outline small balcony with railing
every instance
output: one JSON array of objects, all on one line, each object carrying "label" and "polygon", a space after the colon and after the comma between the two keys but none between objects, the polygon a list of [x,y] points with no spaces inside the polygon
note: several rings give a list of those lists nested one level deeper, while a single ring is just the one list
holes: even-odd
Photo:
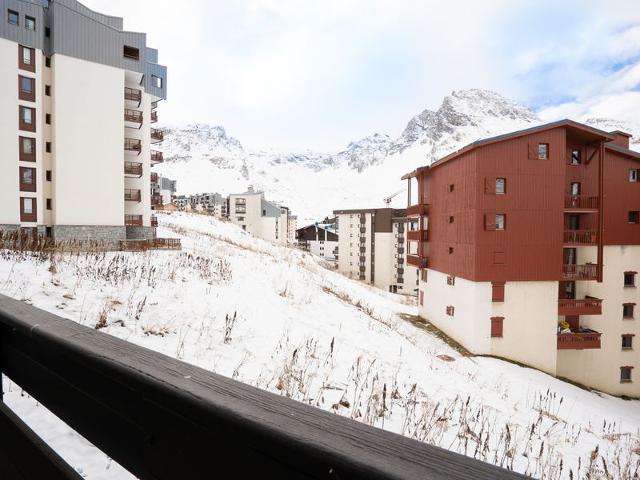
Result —
[{"label": "small balcony with railing", "polygon": [[580,299],[558,299],[558,315],[568,316],[591,315],[602,315],[602,299],[591,297],[587,297]]},{"label": "small balcony with railing", "polygon": [[125,222],[125,226],[143,226],[143,216],[141,215],[126,214],[124,222]]},{"label": "small balcony with railing", "polygon": [[152,172],[150,175],[150,182],[154,184],[157,184],[159,178],[157,173],[156,172]]},{"label": "small balcony with railing", "polygon": [[141,90],[128,87],[124,87],[124,99],[129,102],[134,103],[138,106],[141,104],[142,95],[142,91]]},{"label": "small balcony with railing", "polygon": [[150,155],[150,159],[152,164],[156,164],[164,162],[163,157],[163,152],[155,150],[151,150]]},{"label": "small balcony with railing", "polygon": [[575,264],[564,264],[562,268],[562,280],[596,280],[598,272],[598,265],[590,263],[581,265]]},{"label": "small balcony with railing", "polygon": [[566,195],[565,198],[565,211],[574,212],[589,212],[598,211],[599,207],[599,196],[579,195]]},{"label": "small balcony with railing", "polygon": [[124,200],[127,201],[131,201],[140,202],[141,200],[141,190],[137,189],[125,189],[124,194]]},{"label": "small balcony with railing", "polygon": [[152,227],[158,227],[158,220],[157,216],[153,215],[152,215],[150,219],[151,228]]},{"label": "small balcony with railing", "polygon": [[426,256],[411,255],[407,255],[406,257],[407,261],[408,264],[413,266],[417,268],[427,268],[428,264],[428,260]]},{"label": "small balcony with railing", "polygon": [[162,204],[162,196],[159,194],[152,194],[151,197],[151,205],[154,206],[161,206]]},{"label": "small balcony with railing", "polygon": [[124,170],[125,176],[132,177],[141,177],[143,173],[143,167],[142,163],[136,162],[125,162],[124,166]]},{"label": "small balcony with railing", "polygon": [[158,114],[156,110],[152,110],[151,113],[150,119],[151,123],[157,123],[158,121]]},{"label": "small balcony with railing", "polygon": [[564,230],[564,244],[569,246],[596,245],[598,237],[596,230]]},{"label": "small balcony with railing", "polygon": [[125,108],[124,113],[124,117],[125,125],[131,127],[138,128],[138,129],[142,126],[143,122],[143,115],[142,111],[131,109]]},{"label": "small balcony with railing", "polygon": [[591,331],[568,331],[557,333],[557,350],[572,350],[595,349],[601,349],[601,332]]},{"label": "small balcony with railing", "polygon": [[164,131],[160,129],[155,128],[151,128],[151,143],[159,143],[163,141],[164,139]]},{"label": "small balcony with railing", "polygon": [[125,138],[124,141],[124,148],[125,152],[132,153],[139,155],[141,152],[142,148],[142,144],[141,140],[137,139],[129,138]]}]

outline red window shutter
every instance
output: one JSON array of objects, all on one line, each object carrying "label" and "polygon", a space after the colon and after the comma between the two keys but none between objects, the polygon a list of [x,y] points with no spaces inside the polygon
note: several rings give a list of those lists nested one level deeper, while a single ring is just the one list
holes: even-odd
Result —
[{"label": "red window shutter", "polygon": [[485,193],[488,194],[495,194],[495,187],[496,179],[493,177],[489,177],[485,178]]},{"label": "red window shutter", "polygon": [[504,317],[491,317],[491,337],[494,338],[499,337],[503,337],[503,323]]},{"label": "red window shutter", "polygon": [[505,282],[492,282],[492,302],[504,302],[505,292]]},{"label": "red window shutter", "polygon": [[538,159],[538,144],[536,143],[529,142],[528,145],[528,158],[531,159]]},{"label": "red window shutter", "polygon": [[493,231],[496,229],[495,218],[495,212],[486,212],[484,218],[485,230],[489,231]]}]

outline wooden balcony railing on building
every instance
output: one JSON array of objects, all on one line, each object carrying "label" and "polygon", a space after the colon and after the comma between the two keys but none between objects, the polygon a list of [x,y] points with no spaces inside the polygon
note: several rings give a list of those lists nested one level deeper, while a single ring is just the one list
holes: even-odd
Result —
[{"label": "wooden balcony railing on building", "polygon": [[177,238],[154,238],[148,240],[151,248],[156,249],[177,250],[181,250],[181,239]]},{"label": "wooden balcony railing on building", "polygon": [[[216,478],[341,479],[360,480],[461,479],[496,480],[525,479],[521,475],[466,456],[383,430],[237,381],[134,344],[10,298],[0,295],[0,372],[89,442],[136,478],[162,480],[211,478],[214,470]],[[35,479],[77,480],[83,478],[25,424],[21,418],[0,402],[0,428],[2,443],[0,451],[0,470],[7,479]]]},{"label": "wooden balcony railing on building", "polygon": [[565,197],[565,209],[576,210],[597,210],[599,207],[599,197],[595,196],[577,195],[569,195]]},{"label": "wooden balcony railing on building", "polygon": [[126,215],[125,216],[125,225],[128,226],[142,226],[143,224],[143,216],[141,215],[134,215],[128,214]]},{"label": "wooden balcony railing on building", "polygon": [[135,201],[140,202],[141,200],[141,190],[137,189],[125,189],[124,196],[124,200],[127,201]]},{"label": "wooden balcony railing on building", "polygon": [[151,205],[153,206],[157,206],[162,205],[162,196],[159,194],[152,194],[151,197]]},{"label": "wooden balcony railing on building", "polygon": [[407,232],[407,236],[408,240],[419,241],[427,241],[428,239],[428,231],[426,230],[419,230],[415,231],[409,231]]},{"label": "wooden balcony railing on building", "polygon": [[163,152],[154,150],[151,150],[151,162],[156,163],[162,163],[163,161]]},{"label": "wooden balcony railing on building", "polygon": [[124,90],[124,96],[125,100],[128,100],[140,103],[142,95],[141,90],[127,87],[125,87]]},{"label": "wooden balcony railing on building", "polygon": [[417,268],[427,268],[428,262],[428,261],[427,257],[420,257],[416,255],[408,255],[406,256],[407,262],[408,264],[413,266]]},{"label": "wooden balcony railing on building", "polygon": [[151,128],[151,135],[152,143],[156,143],[161,142],[164,140],[164,133],[161,129]]},{"label": "wooden balcony railing on building", "polygon": [[125,109],[124,112],[124,120],[127,122],[142,124],[143,122],[143,115],[141,111],[130,109]]},{"label": "wooden balcony railing on building", "polygon": [[602,315],[602,299],[592,298],[586,298],[582,299],[558,299],[558,315]]},{"label": "wooden balcony railing on building", "polygon": [[409,217],[419,216],[426,215],[428,211],[428,206],[424,204],[420,204],[418,205],[414,205],[407,207],[406,214]]},{"label": "wooden balcony railing on building", "polygon": [[150,223],[152,227],[158,227],[158,219],[154,214],[152,217],[151,215]]},{"label": "wooden balcony railing on building", "polygon": [[597,232],[589,230],[565,230],[564,233],[564,243],[572,245],[593,245],[597,243]]},{"label": "wooden balcony railing on building", "polygon": [[557,333],[557,349],[601,349],[601,333],[594,332],[592,333],[570,333]]},{"label": "wooden balcony railing on building", "polygon": [[141,140],[137,139],[127,138],[125,138],[124,143],[124,147],[125,151],[137,152],[139,155],[142,149],[142,145]]},{"label": "wooden balcony railing on building", "polygon": [[582,265],[570,264],[565,264],[562,271],[563,279],[566,280],[593,280],[597,279],[597,264],[586,264]]},{"label": "wooden balcony railing on building", "polygon": [[134,176],[141,177],[143,173],[143,167],[142,163],[136,162],[125,162],[124,169],[125,175],[130,175]]},{"label": "wooden balcony railing on building", "polygon": [[151,123],[157,123],[158,119],[158,116],[157,111],[153,110],[150,117],[151,119]]},{"label": "wooden balcony railing on building", "polygon": [[158,174],[154,172],[152,172],[150,176],[150,179],[151,183],[158,183]]}]

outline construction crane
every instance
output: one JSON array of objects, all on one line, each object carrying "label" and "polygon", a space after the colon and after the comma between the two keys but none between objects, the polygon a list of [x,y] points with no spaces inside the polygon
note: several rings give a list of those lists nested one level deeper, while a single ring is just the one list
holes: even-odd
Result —
[{"label": "construction crane", "polygon": [[406,190],[402,189],[384,198],[383,199],[384,203],[388,206],[389,206],[393,198],[402,193]]}]

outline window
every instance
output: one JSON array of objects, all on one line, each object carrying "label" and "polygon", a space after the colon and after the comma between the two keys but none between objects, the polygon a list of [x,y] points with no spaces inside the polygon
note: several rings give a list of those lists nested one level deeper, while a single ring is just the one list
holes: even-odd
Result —
[{"label": "window", "polygon": [[20,167],[19,171],[20,175],[20,191],[29,192],[36,192],[35,175],[35,168]]},{"label": "window", "polygon": [[21,211],[20,220],[23,222],[33,222],[37,221],[36,199],[30,198],[21,197],[20,201]]},{"label": "window", "polygon": [[50,29],[49,27],[45,27],[45,36],[46,38],[50,38]]},{"label": "window", "polygon": [[633,367],[631,366],[624,366],[620,367],[620,383],[631,383],[632,379],[632,371]]},{"label": "window", "polygon": [[48,210],[52,210],[52,199],[48,198],[46,200],[46,209]]},{"label": "window", "polygon": [[51,86],[49,85],[45,85],[45,95],[47,96],[51,96]]},{"label": "window", "polygon": [[20,76],[19,75],[20,91],[29,94],[33,93],[34,89],[34,79],[26,77]]},{"label": "window", "polygon": [[448,219],[448,223],[454,223],[454,218],[453,216],[449,216]]},{"label": "window", "polygon": [[634,308],[635,304],[633,303],[627,303],[623,304],[623,319],[633,319],[634,317]]},{"label": "window", "polygon": [[448,190],[449,192],[453,192],[455,188],[455,185],[453,184],[449,184]]},{"label": "window", "polygon": [[452,247],[448,247],[448,252],[449,254],[453,254],[454,252],[454,248]]},{"label": "window", "polygon": [[424,303],[424,293],[423,291],[419,291],[419,303],[422,307]]},{"label": "window", "polygon": [[570,185],[570,195],[574,196],[579,195],[580,195],[581,191],[581,183],[579,182],[572,182]]},{"label": "window", "polygon": [[8,23],[12,25],[19,25],[19,13],[15,11],[11,10],[8,10]]},{"label": "window", "polygon": [[579,149],[574,149],[571,151],[571,155],[570,164],[573,165],[577,165],[581,164],[581,150]]},{"label": "window", "polygon": [[542,143],[538,144],[538,159],[545,159],[545,160],[549,158],[549,144],[547,143]]},{"label": "window", "polygon": [[637,272],[624,272],[624,286],[627,287],[635,287],[635,277]]},{"label": "window", "polygon": [[51,115],[50,113],[46,113],[45,118],[45,123],[48,125],[52,124],[51,123]]},{"label": "window", "polygon": [[46,181],[52,181],[52,171],[50,170],[46,170],[46,176],[45,174]]},{"label": "window", "polygon": [[495,230],[505,230],[506,219],[506,215],[504,214],[496,214],[495,217]]},{"label": "window", "polygon": [[52,67],[51,66],[51,58],[49,57],[45,57],[45,66],[48,68]]},{"label": "window", "polygon": [[450,316],[454,316],[454,312],[455,310],[454,306],[449,305],[449,306],[446,307],[446,315]]},{"label": "window", "polygon": [[629,182],[637,182],[638,180],[638,169],[629,169]]},{"label": "window", "polygon": [[447,285],[455,286],[455,277],[451,276],[447,276]]},{"label": "window", "polygon": [[46,142],[45,147],[46,153],[51,153],[52,149],[51,146],[51,142]]},{"label": "window", "polygon": [[20,110],[19,127],[22,130],[30,131],[35,132],[35,109],[31,108],[20,106]]},{"label": "window", "polygon": [[505,194],[506,192],[506,179],[504,178],[496,178],[495,183],[495,193],[498,194]]},{"label": "window", "polygon": [[621,344],[622,350],[631,350],[633,347],[633,334],[623,334],[621,337]]},{"label": "window", "polygon": [[628,214],[628,223],[633,224],[638,224],[640,221],[640,212],[638,211],[629,211]]},{"label": "window", "polygon": [[163,80],[162,78],[155,75],[153,75],[151,76],[152,86],[156,88],[161,89],[163,88]]},{"label": "window", "polygon": [[420,277],[423,282],[427,282],[427,274],[428,270],[426,269],[422,269],[420,275],[422,276]]},{"label": "window", "polygon": [[494,338],[499,338],[503,337],[503,323],[504,317],[491,317],[491,337]]},{"label": "window", "polygon": [[30,161],[32,162],[36,160],[35,151],[36,153],[35,143],[35,139],[26,137],[19,137],[19,161]]},{"label": "window", "polygon": [[500,282],[494,281],[492,283],[492,302],[504,302],[505,294],[505,282]]},{"label": "window", "polygon": [[20,48],[21,50],[21,61],[24,66],[33,66],[34,60],[34,50],[30,48],[21,46]]},{"label": "window", "polygon": [[135,60],[139,60],[139,49],[137,48],[125,45],[123,48],[123,57]]},{"label": "window", "polygon": [[36,29],[36,21],[34,17],[26,16],[25,17],[25,27],[26,29],[35,31]]}]

